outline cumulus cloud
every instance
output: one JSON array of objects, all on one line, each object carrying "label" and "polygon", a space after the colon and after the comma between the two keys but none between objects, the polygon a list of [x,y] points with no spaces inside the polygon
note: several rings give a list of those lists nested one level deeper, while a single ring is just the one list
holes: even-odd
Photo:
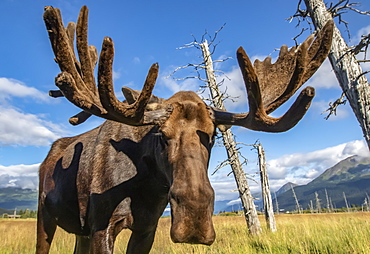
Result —
[{"label": "cumulus cloud", "polygon": [[17,145],[26,146],[28,145],[45,146],[49,145],[52,141],[60,137],[60,134],[63,132],[60,127],[35,115],[20,112],[15,109],[11,108],[0,107],[0,146]]},{"label": "cumulus cloud", "polygon": [[[211,184],[215,191],[215,200],[218,201],[230,200],[234,200],[238,199],[239,195],[239,194],[235,180],[234,176],[231,174],[229,175],[226,173],[219,172],[214,175],[210,177]],[[254,177],[249,175],[248,176],[248,183],[251,193],[256,193],[260,191],[260,186],[258,182],[256,181],[251,180],[250,177]]]},{"label": "cumulus cloud", "polygon": [[0,165],[0,188],[13,187],[22,188],[37,189],[38,183],[38,169],[40,164],[27,165],[22,164],[18,165],[5,166]]},{"label": "cumulus cloud", "polygon": [[40,91],[35,88],[26,86],[20,81],[3,77],[0,77],[0,102],[4,102],[4,100],[9,99],[12,97],[30,97],[34,99],[36,99],[36,101],[40,100],[45,102],[49,102],[50,100],[48,95],[47,94]]},{"label": "cumulus cloud", "polygon": [[37,176],[38,169],[40,165],[40,163],[37,164],[27,165],[22,164],[18,165],[14,165],[6,166],[0,165],[0,175],[4,175],[4,174],[12,177],[27,176]]},{"label": "cumulus cloud", "polygon": [[232,200],[227,203],[227,206],[240,205],[241,201],[241,200],[239,197],[238,199]]},{"label": "cumulus cloud", "polygon": [[225,106],[229,111],[233,111],[237,108],[242,108],[245,112],[247,109],[247,95],[245,85],[239,67],[235,66],[233,66],[230,72],[225,72],[226,77],[222,76],[218,77],[218,82],[220,82],[222,78],[223,79],[223,83],[220,89],[232,98],[232,100],[225,100]]},{"label": "cumulus cloud", "polygon": [[191,78],[183,80],[176,80],[173,78],[167,76],[171,73],[168,73],[163,76],[161,76],[160,81],[161,79],[161,84],[173,94],[178,92],[181,91],[195,91],[199,90],[199,80]]},{"label": "cumulus cloud", "polygon": [[119,71],[114,71],[113,69],[113,80],[116,80],[120,78],[121,76],[121,72]]},{"label": "cumulus cloud", "polygon": [[335,88],[340,89],[340,87],[337,80],[334,72],[330,63],[328,59],[326,59],[320,67],[312,77],[306,82],[305,86],[312,86],[316,88],[317,89],[323,88],[324,89]]},{"label": "cumulus cloud", "polygon": [[17,145],[25,146],[30,145],[42,146],[49,145],[54,140],[60,137],[64,131],[57,125],[49,121],[43,120],[40,115],[35,115],[22,112],[21,110],[11,105],[10,102],[15,98],[29,98],[35,101],[40,101],[49,102],[49,97],[47,94],[40,91],[35,88],[27,86],[21,82],[14,79],[6,78],[1,77],[0,80],[0,146]]},{"label": "cumulus cloud", "polygon": [[329,168],[342,160],[354,155],[366,156],[370,156],[368,149],[364,141],[360,140],[356,140],[350,142],[307,153],[297,153],[283,156],[277,159],[271,160],[267,162],[267,164],[270,180],[276,180],[285,179],[286,182],[291,181],[298,184],[305,184],[309,182]]},{"label": "cumulus cloud", "polygon": [[[267,169],[269,177],[269,183],[272,191],[276,191],[281,187],[288,182],[292,182],[301,185],[306,184],[314,179],[324,172],[327,169],[333,166],[342,160],[354,155],[365,156],[370,156],[367,146],[363,140],[356,140],[350,142],[307,153],[298,153],[286,155],[276,159],[270,160],[267,163]],[[216,196],[215,201],[232,200],[230,204],[236,204],[239,196],[234,178],[231,174],[228,178],[226,174],[218,173],[210,177],[210,180],[215,191]],[[259,176],[256,181],[248,180],[248,182],[252,195],[260,192]],[[255,171],[258,171],[257,167],[250,164],[248,166],[248,172],[254,171],[249,167],[256,167]]]}]

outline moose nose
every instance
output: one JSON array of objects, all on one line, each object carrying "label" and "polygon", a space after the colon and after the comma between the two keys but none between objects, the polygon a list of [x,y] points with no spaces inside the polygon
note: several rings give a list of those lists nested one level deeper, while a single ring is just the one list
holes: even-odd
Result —
[{"label": "moose nose", "polygon": [[188,202],[182,203],[175,199],[170,199],[171,207],[171,220],[172,220],[170,233],[172,241],[176,243],[180,243],[201,244],[210,245],[214,242],[216,235],[214,230],[212,218],[213,208],[213,201],[208,205],[203,206],[198,204],[195,205]]},{"label": "moose nose", "polygon": [[191,229],[190,225],[184,225],[183,223],[179,223],[175,225],[172,225],[171,232],[171,238],[174,243],[181,243],[198,244],[211,245],[215,240],[216,235],[212,224],[206,226],[206,227],[202,226],[195,228]]}]

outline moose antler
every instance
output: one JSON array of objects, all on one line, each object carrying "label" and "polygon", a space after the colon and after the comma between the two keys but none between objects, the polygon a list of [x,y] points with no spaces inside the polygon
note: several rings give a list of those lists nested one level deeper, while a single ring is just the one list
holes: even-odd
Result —
[{"label": "moose antler", "polygon": [[[114,52],[114,48],[112,39],[108,37],[104,38],[98,66],[98,86],[96,87],[94,75],[94,69],[97,62],[97,51],[95,47],[88,44],[87,36],[88,18],[88,10],[86,6],[82,7],[78,19],[77,26],[71,21],[65,29],[64,27],[59,9],[45,6],[44,19],[55,56],[55,59],[59,66],[62,72],[56,78],[55,82],[61,91],[50,91],[51,96],[57,97],[64,96],[71,102],[84,110],[70,119],[70,123],[75,124],[83,123],[91,114],[104,118],[132,125],[141,125],[150,124],[168,116],[170,109],[161,109],[156,112],[146,112],[145,109],[151,96],[158,74],[158,64],[153,64],[150,69],[143,87],[142,91],[134,103],[120,102],[115,96],[113,87],[112,68]],[[75,30],[76,32],[76,46],[80,62],[78,61],[74,51],[73,43]]]},{"label": "moose antler", "polygon": [[295,126],[304,115],[310,104],[315,92],[313,87],[305,87],[289,110],[281,118],[273,118],[268,115],[284,103],[315,73],[327,56],[331,47],[333,28],[333,22],[329,21],[317,35],[315,39],[313,34],[307,38],[300,46],[291,48],[288,52],[287,46],[282,46],[280,52],[278,60],[272,65],[271,58],[267,57],[263,62],[256,60],[253,67],[249,58],[242,47],[238,48],[237,55],[239,64],[247,90],[250,112],[241,114],[226,112],[215,109],[215,118],[217,124],[236,125],[259,131],[272,132],[283,132]]}]

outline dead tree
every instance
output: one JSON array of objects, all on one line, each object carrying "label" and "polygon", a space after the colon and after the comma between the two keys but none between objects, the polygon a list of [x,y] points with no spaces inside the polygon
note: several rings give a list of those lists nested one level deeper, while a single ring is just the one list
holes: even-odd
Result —
[{"label": "dead tree", "polygon": [[[370,87],[366,77],[358,61],[355,56],[356,52],[347,45],[340,32],[334,24],[333,41],[332,46],[328,57],[340,85],[347,98],[354,113],[362,129],[366,141],[370,150],[370,111],[368,107],[370,103]],[[340,7],[337,5],[345,1],[340,1],[335,7],[327,8],[323,0],[304,0],[307,8],[305,15],[310,17],[316,29],[321,29],[329,20],[333,20],[333,16],[338,16],[337,12],[338,8],[351,8],[346,0],[346,6]],[[369,12],[368,12],[363,13],[369,15]]]},{"label": "dead tree", "polygon": [[349,211],[350,213],[350,210],[348,202],[344,191],[343,194],[343,195],[346,207],[348,213]]},{"label": "dead tree", "polygon": [[[228,159],[234,175],[238,189],[249,231],[252,234],[260,234],[262,231],[256,208],[250,190],[241,162],[239,158],[239,154],[231,129],[223,126],[218,126],[223,139],[223,143],[227,151]],[[211,101],[214,106],[225,111],[226,109],[223,102],[224,98],[218,87],[213,66],[213,61],[207,40],[202,41],[204,42],[198,44],[202,51],[204,62],[204,66],[206,77],[211,96]]]},{"label": "dead tree", "polygon": [[300,214],[302,213],[300,205],[297,197],[292,184],[290,185],[293,195],[293,196],[295,200],[297,212]]},{"label": "dead tree", "polygon": [[330,213],[331,213],[331,208],[329,198],[326,187],[325,189],[326,198],[327,206],[327,212]]},{"label": "dead tree", "polygon": [[274,194],[276,208],[276,214],[279,215],[279,211],[280,213],[279,208],[277,196],[275,191]]},{"label": "dead tree", "polygon": [[312,200],[311,199],[309,204],[308,204],[311,215],[314,211],[313,204]]},{"label": "dead tree", "polygon": [[275,218],[274,216],[273,207],[270,189],[267,172],[266,165],[265,153],[261,143],[260,142],[257,144],[253,145],[257,150],[258,154],[261,183],[262,195],[263,196],[264,212],[267,225],[268,228],[273,232],[277,231]]},{"label": "dead tree", "polygon": [[370,210],[370,198],[368,194],[366,193],[365,203],[366,205],[366,211],[369,212]]},{"label": "dead tree", "polygon": [[318,193],[316,191],[315,193],[315,197],[316,207],[317,213],[321,213],[321,204]]}]

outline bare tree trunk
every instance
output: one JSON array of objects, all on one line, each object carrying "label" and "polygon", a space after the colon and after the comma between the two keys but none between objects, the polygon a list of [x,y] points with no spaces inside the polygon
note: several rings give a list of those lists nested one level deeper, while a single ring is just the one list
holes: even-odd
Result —
[{"label": "bare tree trunk", "polygon": [[331,213],[331,209],[328,195],[327,190],[325,187],[326,200],[327,204],[327,212],[330,213]]},{"label": "bare tree trunk", "polygon": [[[334,27],[333,40],[331,50],[328,57],[334,70],[339,83],[351,106],[362,129],[366,141],[370,150],[370,110],[367,109],[370,104],[370,87],[368,81],[363,73],[362,69],[354,55],[349,49],[340,32],[336,27]],[[317,30],[320,29],[325,25],[327,21],[332,19],[331,15],[327,10],[323,0],[304,0],[308,11]]]},{"label": "bare tree trunk", "polygon": [[[236,148],[236,144],[233,137],[232,133],[230,129],[226,129],[221,127],[220,130],[222,134],[223,140],[224,145],[227,151],[228,157],[237,185],[245,216],[248,227],[250,234],[256,235],[261,233],[262,231],[255,206],[245,174],[242,168],[242,165],[239,159],[238,152]],[[207,41],[202,42],[204,43],[199,44],[201,47],[205,63],[206,77],[207,75],[208,85],[210,89],[212,100],[214,106],[221,109],[225,109],[222,95],[219,90],[214,73],[213,67],[213,63],[209,49]]]},{"label": "bare tree trunk", "polygon": [[273,207],[270,189],[267,172],[266,169],[266,162],[264,150],[261,143],[258,144],[253,146],[257,148],[259,160],[260,173],[262,192],[264,207],[265,218],[266,220],[267,226],[272,232],[276,232],[277,231],[275,218],[274,216]]},{"label": "bare tree trunk", "polygon": [[345,202],[347,210],[347,212],[350,212],[349,205],[347,201],[347,199],[344,191],[343,194],[343,195]]},{"label": "bare tree trunk", "polygon": [[301,210],[299,202],[293,187],[293,185],[291,185],[291,189],[294,197],[295,199],[297,210],[297,211],[300,215],[302,213]]},{"label": "bare tree trunk", "polygon": [[321,206],[319,197],[317,192],[315,192],[315,199],[316,205],[317,213],[321,213]]},{"label": "bare tree trunk", "polygon": [[276,192],[274,192],[275,201],[276,209],[276,214],[279,215],[279,211],[280,212],[277,198]]}]

